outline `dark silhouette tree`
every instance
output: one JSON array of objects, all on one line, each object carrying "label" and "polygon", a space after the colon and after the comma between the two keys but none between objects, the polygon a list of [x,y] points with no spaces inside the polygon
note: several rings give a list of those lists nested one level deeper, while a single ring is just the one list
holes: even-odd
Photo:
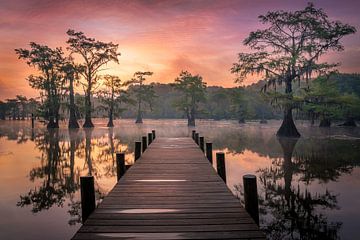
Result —
[{"label": "dark silhouette tree", "polygon": [[356,115],[359,115],[360,111],[360,97],[353,93],[346,93],[340,97],[340,99],[342,110],[342,114],[345,118],[345,122],[340,125],[342,126],[351,127],[355,127],[357,126],[355,120]]},{"label": "dark silhouette tree", "polygon": [[21,120],[25,120],[25,118],[27,114],[27,105],[28,101],[26,97],[22,95],[16,95],[16,98],[18,101],[19,106],[21,110],[19,110],[19,116],[21,116]]},{"label": "dark silhouette tree", "polygon": [[19,119],[19,111],[20,113],[19,107],[19,103],[17,98],[13,99],[8,99],[6,100],[7,108],[9,112],[9,119],[16,120],[18,116]]},{"label": "dark silhouette tree", "polygon": [[67,40],[68,48],[71,52],[71,54],[78,54],[83,61],[80,65],[81,71],[79,72],[83,77],[85,81],[82,82],[84,88],[85,96],[85,121],[83,125],[84,128],[90,128],[94,127],[91,117],[92,106],[91,105],[91,97],[96,84],[97,84],[99,78],[98,74],[102,69],[103,66],[110,62],[119,63],[118,58],[121,54],[117,52],[118,48],[118,45],[111,42],[107,43],[99,41],[97,41],[93,38],[89,38],[85,36],[83,32],[77,32],[73,30],[68,30],[67,32],[69,39]]},{"label": "dark silhouette tree", "polygon": [[340,116],[341,106],[340,92],[335,85],[336,84],[327,77],[319,77],[310,84],[309,88],[304,89],[305,94],[304,99],[304,103],[302,109],[315,115],[320,117],[320,127],[330,127],[332,119]]},{"label": "dark silhouette tree", "polygon": [[240,88],[234,88],[230,93],[231,105],[230,103],[231,110],[237,118],[239,123],[245,123],[245,117],[247,114],[247,100],[245,95],[244,94],[244,88],[242,87],[238,87]]},{"label": "dark silhouette tree", "polygon": [[97,94],[99,99],[103,105],[103,106],[108,113],[108,122],[107,127],[112,127],[114,126],[113,121],[114,115],[124,110],[119,107],[121,103],[129,102],[129,99],[126,93],[123,89],[123,88],[126,84],[127,83],[123,83],[119,77],[111,75],[105,75],[103,78],[103,86],[102,88],[98,90]]},{"label": "dark silhouette tree", "polygon": [[356,29],[352,26],[336,21],[330,21],[326,13],[321,9],[315,8],[313,4],[309,3],[305,9],[293,12],[289,11],[275,11],[259,16],[260,22],[264,24],[269,24],[268,28],[251,32],[248,37],[244,40],[244,45],[248,46],[255,52],[249,53],[240,53],[238,56],[238,62],[233,64],[231,72],[237,74],[237,78],[236,82],[241,82],[244,78],[250,74],[258,74],[266,80],[264,91],[273,86],[275,90],[277,84],[285,83],[285,89],[284,94],[277,93],[274,98],[282,101],[282,105],[284,112],[284,116],[282,124],[277,133],[278,136],[299,137],[300,135],[294,123],[292,115],[292,111],[296,104],[293,94],[293,82],[303,80],[307,81],[311,78],[313,74],[320,75],[333,70],[337,65],[319,61],[320,57],[330,51],[342,51],[344,48],[340,41],[344,36],[355,33]]},{"label": "dark silhouette tree", "polygon": [[183,93],[183,97],[178,101],[175,104],[177,108],[185,112],[188,120],[188,126],[195,126],[196,115],[198,111],[198,103],[205,101],[206,84],[200,75],[194,75],[194,76],[190,73],[186,71],[182,71],[179,76],[175,79],[175,83],[172,84],[175,89]]},{"label": "dark silhouette tree", "polygon": [[0,101],[0,119],[2,120],[6,120],[6,117],[8,109],[8,104],[6,102]]},{"label": "dark silhouette tree", "polygon": [[144,83],[146,80],[146,76],[150,76],[154,73],[152,72],[148,72],[150,71],[144,72],[139,71],[134,73],[134,77],[130,80],[126,82],[129,87],[129,92],[134,95],[135,98],[138,106],[137,113],[136,123],[143,123],[142,116],[143,118],[143,108],[142,110],[143,105],[148,105],[151,111],[152,109],[153,101],[156,96],[154,91],[153,89],[153,85],[145,85]]},{"label": "dark silhouette tree", "polygon": [[61,48],[52,49],[45,45],[42,45],[32,42],[30,44],[30,50],[26,49],[15,49],[16,54],[18,54],[19,58],[26,60],[28,65],[31,66],[36,67],[39,72],[39,76],[31,75],[27,78],[31,87],[42,91],[45,98],[45,101],[43,106],[45,111],[45,116],[49,121],[46,128],[59,128],[59,116],[60,104],[64,89],[64,80],[61,75],[60,67],[63,62],[63,52]]},{"label": "dark silhouette tree", "polygon": [[63,73],[64,80],[68,83],[68,87],[67,88],[69,95],[69,106],[68,104],[69,112],[69,117],[68,128],[71,129],[79,128],[77,113],[77,107],[75,103],[75,99],[74,86],[79,79],[78,70],[79,72],[79,67],[76,66],[71,57],[70,57],[66,59],[61,67],[61,70]]}]

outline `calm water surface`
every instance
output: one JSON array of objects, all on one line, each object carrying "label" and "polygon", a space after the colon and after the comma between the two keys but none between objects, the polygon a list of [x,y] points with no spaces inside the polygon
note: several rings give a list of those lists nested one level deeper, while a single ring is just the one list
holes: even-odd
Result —
[{"label": "calm water surface", "polygon": [[[360,130],[337,127],[329,129],[320,129],[301,122],[297,123],[303,137],[297,140],[275,138],[275,134],[280,122],[274,121],[263,125],[253,122],[241,125],[231,121],[204,121],[198,121],[197,131],[213,144],[214,152],[221,151],[226,152],[226,169],[229,189],[242,200],[242,175],[249,173],[257,175],[261,214],[259,223],[270,239],[360,239],[360,148]],[[79,177],[90,174],[94,176],[98,203],[110,191],[116,182],[115,151],[125,151],[127,155],[127,164],[133,164],[133,143],[152,129],[156,129],[158,137],[179,137],[190,136],[193,129],[187,127],[185,120],[146,120],[142,126],[135,125],[132,120],[124,120],[116,121],[116,127],[112,129],[105,127],[106,120],[96,120],[96,129],[90,130],[67,131],[66,126],[58,130],[48,131],[40,123],[33,132],[28,121],[0,121],[0,239],[70,239],[81,225],[79,189]]]}]

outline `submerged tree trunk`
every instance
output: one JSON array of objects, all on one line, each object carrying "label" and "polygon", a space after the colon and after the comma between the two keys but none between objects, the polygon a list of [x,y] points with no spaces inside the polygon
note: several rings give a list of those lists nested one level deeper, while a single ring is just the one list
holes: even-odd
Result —
[{"label": "submerged tree trunk", "polygon": [[238,123],[242,124],[245,123],[245,119],[243,117],[239,117],[238,122]]},{"label": "submerged tree trunk", "polygon": [[83,128],[93,128],[94,126],[93,122],[92,124],[91,113],[91,85],[89,85],[86,93],[85,100],[85,121],[83,125]]},{"label": "submerged tree trunk", "polygon": [[69,95],[70,101],[69,108],[70,108],[68,128],[70,129],[74,129],[79,128],[79,125],[77,121],[76,110],[74,94],[73,81],[73,79],[70,79],[69,90]]},{"label": "submerged tree trunk", "polygon": [[137,117],[135,123],[143,123],[142,117],[141,104],[141,99],[139,99],[138,102],[138,110]]},{"label": "submerged tree trunk", "polygon": [[[296,127],[293,119],[292,112],[292,105],[288,103],[284,107],[284,115],[282,124],[278,131],[276,135],[280,137],[289,137],[298,138],[301,136]],[[286,85],[285,88],[285,92],[289,97],[289,101],[292,101],[292,78],[290,77],[285,81]],[[294,72],[294,69],[292,69],[292,72]]]},{"label": "submerged tree trunk", "polygon": [[264,118],[260,120],[260,124],[267,124],[268,123],[266,119],[264,119]]},{"label": "submerged tree trunk", "polygon": [[347,118],[344,123],[339,125],[340,126],[352,127],[356,127],[357,126],[355,121],[354,118]]},{"label": "submerged tree trunk", "polygon": [[331,126],[331,122],[330,119],[324,118],[320,121],[320,123],[319,127],[330,127]]},{"label": "submerged tree trunk", "polygon": [[114,126],[113,121],[113,108],[111,107],[109,111],[109,118],[108,122],[107,127],[113,127]]},{"label": "submerged tree trunk", "polygon": [[50,116],[49,121],[47,125],[47,129],[50,129],[59,128],[59,127],[54,118],[55,117],[51,117]]},{"label": "submerged tree trunk", "polygon": [[188,126],[194,127],[196,125],[195,120],[195,109],[193,108],[192,107],[189,113],[189,111],[187,112]]},{"label": "submerged tree trunk", "polygon": [[282,124],[278,131],[276,135],[280,137],[293,137],[297,138],[301,136],[297,129],[293,120],[292,112],[292,108],[287,106],[286,105],[284,112],[284,116]]},{"label": "submerged tree trunk", "polygon": [[47,125],[47,129],[52,129],[59,128],[58,115],[58,113],[56,116],[56,107],[52,104],[50,109],[49,110],[49,121]]}]

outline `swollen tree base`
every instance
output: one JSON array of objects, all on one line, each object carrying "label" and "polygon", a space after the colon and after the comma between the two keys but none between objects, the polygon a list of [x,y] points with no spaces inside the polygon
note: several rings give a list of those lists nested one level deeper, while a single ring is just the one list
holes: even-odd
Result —
[{"label": "swollen tree base", "polygon": [[47,125],[47,129],[54,129],[59,128],[59,124],[55,122],[51,121],[49,121]]},{"label": "swollen tree base", "polygon": [[259,123],[262,124],[267,124],[269,122],[265,119],[261,119]]},{"label": "swollen tree base", "polygon": [[70,119],[68,124],[68,128],[71,129],[78,129],[80,127],[77,121],[76,120],[72,120]]},{"label": "swollen tree base", "polygon": [[277,132],[276,136],[277,135],[279,137],[283,137],[298,138],[301,136],[296,127],[292,117],[292,109],[288,109],[284,111],[284,118],[281,126]]},{"label": "swollen tree base", "polygon": [[188,126],[191,127],[195,127],[196,123],[195,125],[195,119],[193,118],[188,118]]},{"label": "swollen tree base", "polygon": [[356,127],[357,125],[354,119],[350,118],[352,119],[347,119],[344,123],[339,125],[340,126],[352,127]]},{"label": "swollen tree base", "polygon": [[137,124],[142,124],[143,123],[142,116],[138,114],[135,122]]},{"label": "swollen tree base", "polygon": [[94,128],[94,125],[91,120],[85,120],[84,125],[83,123],[83,128]]},{"label": "swollen tree base", "polygon": [[320,122],[319,128],[320,127],[330,127],[331,125],[331,121],[328,119],[322,119]]}]

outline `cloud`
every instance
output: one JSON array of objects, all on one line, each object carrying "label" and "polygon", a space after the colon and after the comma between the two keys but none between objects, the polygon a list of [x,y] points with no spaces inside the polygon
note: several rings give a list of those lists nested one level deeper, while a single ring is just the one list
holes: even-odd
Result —
[{"label": "cloud", "polygon": [[[184,69],[201,74],[209,85],[235,86],[233,81],[234,77],[228,72],[238,52],[248,50],[242,45],[242,41],[250,31],[261,27],[258,21],[257,16],[273,9],[298,9],[303,7],[307,4],[307,0],[295,1],[277,0],[271,1],[217,0],[174,0],[170,1],[164,0],[151,1],[145,0],[105,0],[101,1],[89,0],[65,0],[61,1],[39,0],[35,1],[20,0],[2,1],[0,11],[0,79],[0,99],[12,96],[19,92],[32,95],[34,91],[29,88],[25,78],[33,69],[28,67],[22,60],[18,60],[14,53],[14,48],[27,47],[30,40],[54,47],[59,46],[65,47],[67,37],[65,31],[70,28],[84,32],[88,35],[102,41],[111,41],[119,44],[119,49],[122,54],[119,65],[109,63],[108,72],[119,75],[124,80],[129,79],[136,70],[149,70],[154,71],[153,79],[162,82],[171,82]],[[336,19],[353,24],[359,28],[360,17],[356,10],[360,8],[360,3],[356,1],[333,1],[321,0],[316,2],[317,6],[323,7],[328,13]],[[353,71],[359,71],[358,59],[360,55],[359,50],[351,53],[330,55],[342,60],[343,64],[340,70]],[[360,40],[358,35],[346,38],[345,46],[354,49],[359,47]],[[250,83],[254,80],[249,79],[246,83]]]}]

